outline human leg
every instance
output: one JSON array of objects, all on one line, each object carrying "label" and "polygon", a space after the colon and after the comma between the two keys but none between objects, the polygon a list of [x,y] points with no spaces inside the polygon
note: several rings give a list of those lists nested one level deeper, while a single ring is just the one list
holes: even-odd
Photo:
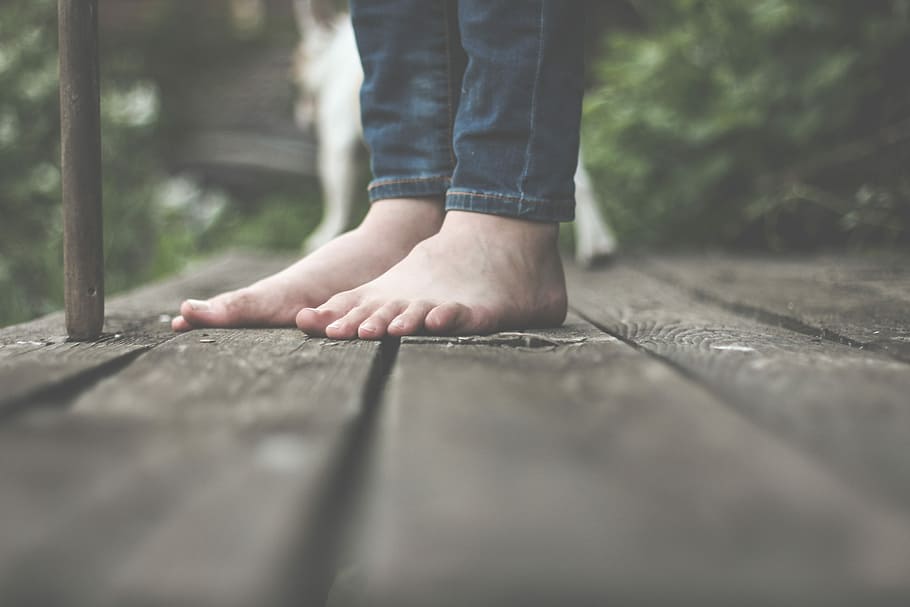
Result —
[{"label": "human leg", "polygon": [[293,326],[296,313],[303,307],[319,305],[338,292],[353,288],[378,276],[402,259],[417,243],[437,232],[442,222],[444,195],[450,184],[454,161],[451,143],[452,120],[457,102],[453,100],[453,82],[460,79],[464,59],[449,50],[460,46],[453,44],[454,2],[427,2],[423,0],[373,0],[352,2],[352,14],[365,73],[362,100],[366,141],[373,151],[374,176],[370,187],[371,209],[361,226],[327,243],[292,266],[253,285],[206,300],[186,300],[181,306],[181,314],[171,324],[176,331],[202,327],[265,326]]},{"label": "human leg", "polygon": [[558,222],[572,219],[583,79],[583,51],[579,32],[583,24],[583,0],[459,0],[458,9],[461,41],[469,59],[453,133],[453,148],[457,161],[446,203],[448,213],[440,233],[417,245],[409,256],[380,277],[353,290],[336,295],[319,308],[302,310],[296,319],[299,327],[309,333],[337,338],[375,338],[426,331],[437,333],[484,333],[497,330],[561,324],[566,312],[565,284],[556,243]]},{"label": "human leg", "polygon": [[371,153],[372,180],[369,186],[370,200],[374,202],[388,198],[415,197],[443,198],[450,186],[455,165],[452,135],[465,63],[457,28],[457,4],[455,0],[351,0],[353,22],[364,71],[361,101],[364,136]]}]

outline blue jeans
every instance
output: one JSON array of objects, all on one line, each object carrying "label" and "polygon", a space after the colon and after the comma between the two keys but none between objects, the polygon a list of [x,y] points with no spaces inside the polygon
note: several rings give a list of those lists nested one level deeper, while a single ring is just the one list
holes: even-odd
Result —
[{"label": "blue jeans", "polygon": [[571,221],[574,216],[574,175],[577,163],[584,78],[584,0],[351,0],[352,16],[365,75],[361,96],[364,134],[371,153],[374,178],[369,187],[371,201],[402,197],[444,197],[447,210],[472,211],[539,221]]}]

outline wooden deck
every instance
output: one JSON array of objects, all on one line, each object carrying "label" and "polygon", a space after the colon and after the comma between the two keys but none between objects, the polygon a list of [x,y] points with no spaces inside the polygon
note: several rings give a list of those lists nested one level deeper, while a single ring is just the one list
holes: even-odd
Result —
[{"label": "wooden deck", "polygon": [[717,257],[642,258],[592,272],[569,268],[572,314],[564,329],[460,339],[414,338],[376,343],[307,339],[295,330],[207,330],[174,336],[167,322],[182,297],[208,295],[274,270],[287,260],[234,254],[199,265],[188,275],[114,299],[108,306],[106,337],[94,344],[65,343],[62,315],[0,330],[0,605],[321,605],[481,605],[907,605],[910,595],[910,258],[889,257],[782,260]]}]

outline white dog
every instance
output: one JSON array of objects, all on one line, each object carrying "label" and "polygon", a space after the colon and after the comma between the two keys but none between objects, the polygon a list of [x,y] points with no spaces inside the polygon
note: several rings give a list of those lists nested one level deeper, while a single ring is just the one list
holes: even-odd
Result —
[{"label": "white dog", "polygon": [[[295,112],[296,123],[305,130],[315,126],[319,141],[319,171],[324,193],[324,210],[322,222],[306,242],[306,249],[313,250],[341,234],[349,225],[355,199],[362,134],[360,119],[359,92],[363,75],[350,16],[344,13],[318,15],[313,0],[294,0],[301,40],[295,56],[293,75],[300,92]],[[615,252],[616,242],[600,212],[590,178],[580,159],[576,177],[577,200],[575,229],[576,243],[576,259],[584,265],[591,265]]]}]

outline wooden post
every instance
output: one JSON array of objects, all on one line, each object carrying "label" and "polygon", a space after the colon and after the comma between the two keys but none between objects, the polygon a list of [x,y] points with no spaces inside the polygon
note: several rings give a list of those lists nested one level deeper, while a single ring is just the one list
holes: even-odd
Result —
[{"label": "wooden post", "polygon": [[97,338],[102,331],[104,312],[101,167],[100,97],[98,42],[98,0],[58,0],[60,72],[60,86],[64,239],[65,299],[67,333],[72,340],[89,340]]}]

